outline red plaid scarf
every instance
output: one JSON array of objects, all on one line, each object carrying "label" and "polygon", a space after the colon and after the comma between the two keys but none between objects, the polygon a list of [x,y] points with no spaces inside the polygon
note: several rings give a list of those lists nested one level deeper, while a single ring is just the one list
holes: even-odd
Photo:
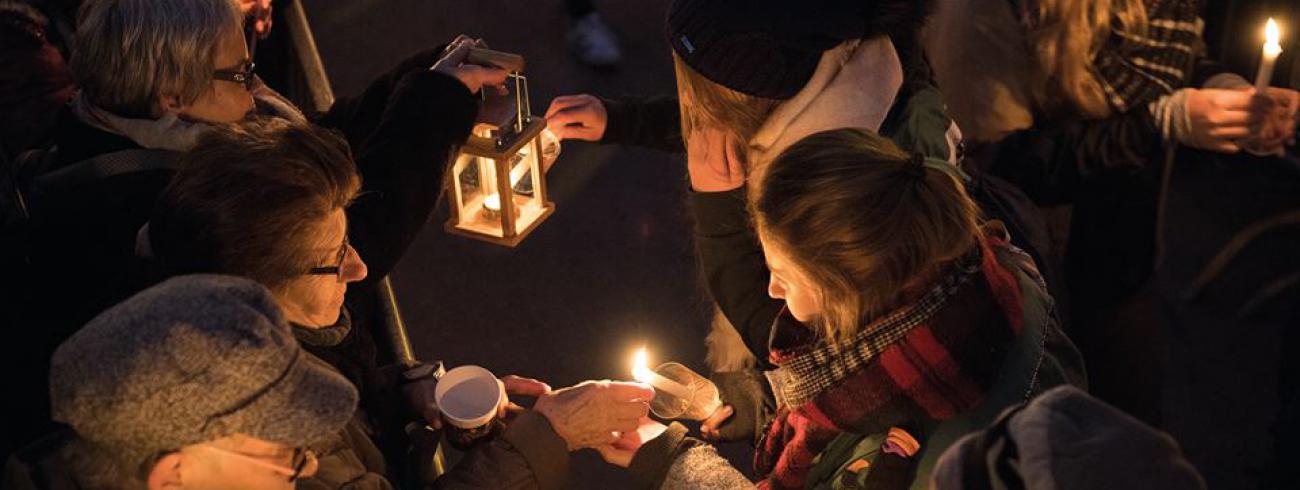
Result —
[{"label": "red plaid scarf", "polygon": [[1016,277],[997,261],[992,247],[1007,247],[1006,241],[988,236],[988,243],[953,266],[948,276],[918,300],[876,320],[847,344],[829,345],[784,312],[774,325],[770,359],[781,368],[773,379],[782,406],[754,456],[757,470],[768,477],[758,484],[764,488],[803,488],[815,458],[841,433],[880,434],[894,427],[947,420],[978,405],[983,399],[1020,328],[1022,308],[1021,293]]}]

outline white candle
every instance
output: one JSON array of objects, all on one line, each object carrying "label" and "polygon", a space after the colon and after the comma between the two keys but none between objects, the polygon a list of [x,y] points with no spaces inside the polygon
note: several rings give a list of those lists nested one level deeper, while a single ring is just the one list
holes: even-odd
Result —
[{"label": "white candle", "polygon": [[1262,93],[1269,86],[1276,61],[1282,51],[1279,42],[1280,35],[1278,26],[1272,18],[1268,18],[1265,31],[1266,41],[1263,47],[1262,56],[1255,83],[1256,92]]},{"label": "white candle", "polygon": [[500,196],[494,193],[485,197],[483,203],[483,207],[489,211],[496,212],[500,210],[501,206]]},{"label": "white candle", "polygon": [[688,387],[661,375],[648,368],[648,363],[646,350],[643,346],[635,355],[633,366],[633,376],[637,381],[649,384],[657,390],[661,390],[672,395],[689,401],[691,396],[691,391]]}]

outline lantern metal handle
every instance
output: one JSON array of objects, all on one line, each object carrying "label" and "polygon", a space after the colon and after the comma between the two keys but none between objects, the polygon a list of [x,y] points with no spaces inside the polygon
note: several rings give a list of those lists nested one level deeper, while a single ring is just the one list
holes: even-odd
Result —
[{"label": "lantern metal handle", "polygon": [[517,72],[508,75],[515,80],[515,89],[517,116],[515,122],[515,133],[523,133],[525,123],[531,122],[531,114],[530,99],[528,91],[527,77]]}]

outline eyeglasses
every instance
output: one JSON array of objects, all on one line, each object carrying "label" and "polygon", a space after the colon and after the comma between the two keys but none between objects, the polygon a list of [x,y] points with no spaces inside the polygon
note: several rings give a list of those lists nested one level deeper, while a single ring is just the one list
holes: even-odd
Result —
[{"label": "eyeglasses", "polygon": [[255,63],[248,61],[241,70],[214,70],[213,79],[242,84],[247,89],[251,89],[254,79]]},{"label": "eyeglasses", "polygon": [[350,249],[350,242],[345,234],[342,245],[337,253],[335,265],[328,266],[314,267],[308,270],[307,274],[312,275],[334,275],[341,278],[341,271]]},{"label": "eyeglasses", "polygon": [[287,476],[289,482],[295,482],[300,478],[305,468],[317,461],[316,455],[310,450],[300,447],[294,449],[294,453],[289,467],[267,461],[262,457],[250,455],[225,449],[208,444],[202,444],[201,447],[249,462]]}]

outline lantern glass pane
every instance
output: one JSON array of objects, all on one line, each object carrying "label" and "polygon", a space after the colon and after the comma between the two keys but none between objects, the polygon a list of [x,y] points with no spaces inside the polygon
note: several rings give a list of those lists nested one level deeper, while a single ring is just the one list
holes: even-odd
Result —
[{"label": "lantern glass pane", "polygon": [[521,233],[536,220],[540,218],[544,211],[544,204],[540,191],[540,184],[537,177],[540,173],[538,166],[539,162],[536,139],[523,146],[512,159],[510,173],[517,209],[519,214],[515,222],[516,233]]},{"label": "lantern glass pane", "polygon": [[457,193],[456,200],[459,206],[459,220],[457,226],[465,229],[497,236],[503,235],[500,199],[497,190],[497,182],[493,159],[461,153],[454,168]]}]

